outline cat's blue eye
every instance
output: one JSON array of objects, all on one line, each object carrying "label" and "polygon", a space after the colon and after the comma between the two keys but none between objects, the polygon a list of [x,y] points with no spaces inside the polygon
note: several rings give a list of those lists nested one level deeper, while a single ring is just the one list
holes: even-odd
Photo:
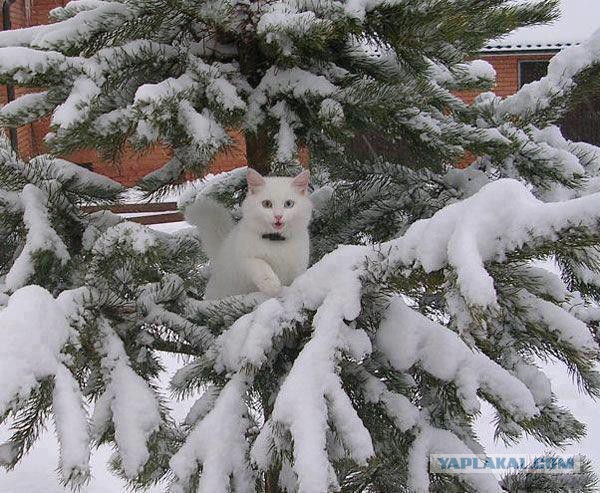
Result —
[{"label": "cat's blue eye", "polygon": [[286,200],[284,203],[284,207],[287,208],[292,208],[295,204],[296,203],[292,200]]},{"label": "cat's blue eye", "polygon": [[265,208],[272,208],[272,202],[269,200],[265,200],[263,201],[262,202],[262,206]]}]

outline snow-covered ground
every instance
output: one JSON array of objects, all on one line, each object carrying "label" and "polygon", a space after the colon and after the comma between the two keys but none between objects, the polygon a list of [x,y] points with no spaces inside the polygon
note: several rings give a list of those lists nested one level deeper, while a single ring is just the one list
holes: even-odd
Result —
[{"label": "snow-covered ground", "polygon": [[[49,427],[33,450],[14,471],[0,473],[0,493],[65,493],[69,491],[60,485],[56,471],[58,452],[58,447],[51,422]],[[561,404],[572,410],[579,419],[588,425],[588,436],[580,443],[574,444],[566,449],[565,453],[581,453],[591,458],[594,462],[597,470],[600,471],[600,422],[596,419],[600,412],[600,404],[578,393],[577,389],[570,379],[564,367],[560,364],[552,365],[545,366],[545,371],[552,381],[553,390],[559,398]],[[482,414],[477,427],[478,433],[488,453],[541,453],[545,451],[545,447],[532,439],[524,441],[508,450],[499,443],[494,443],[492,426],[493,412],[491,405],[482,402]],[[124,483],[110,473],[106,467],[106,463],[111,454],[110,447],[103,447],[93,455],[92,462],[93,480],[83,489],[81,493],[119,493],[126,491]],[[171,232],[187,226],[185,222],[154,225],[153,228],[167,232]],[[183,401],[175,406],[174,412],[176,419],[182,419],[192,403]],[[178,362],[174,359],[165,362],[171,373],[177,368]],[[0,444],[8,435],[8,430],[0,427]],[[165,491],[165,487],[156,487],[150,493],[161,493]],[[165,376],[165,382],[169,379]]]}]

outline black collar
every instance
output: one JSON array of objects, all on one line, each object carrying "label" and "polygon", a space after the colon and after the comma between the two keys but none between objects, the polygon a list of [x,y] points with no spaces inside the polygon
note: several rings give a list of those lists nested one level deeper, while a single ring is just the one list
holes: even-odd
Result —
[{"label": "black collar", "polygon": [[274,232],[276,233],[266,233],[261,235],[262,239],[265,239],[271,241],[284,241],[287,239],[279,233]]}]

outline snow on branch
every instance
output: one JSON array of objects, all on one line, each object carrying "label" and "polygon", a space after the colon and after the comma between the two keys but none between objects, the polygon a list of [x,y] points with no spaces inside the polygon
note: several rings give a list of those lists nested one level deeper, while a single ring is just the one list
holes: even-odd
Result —
[{"label": "snow on branch", "polygon": [[[60,468],[65,482],[78,486],[89,480],[90,437],[84,400],[77,382],[65,364],[67,358],[61,353],[66,344],[75,340],[75,334],[70,325],[71,318],[75,316],[82,300],[80,290],[64,291],[58,299],[54,299],[49,292],[39,286],[31,285],[17,290],[8,300],[7,306],[0,311],[0,330],[3,336],[0,352],[0,416],[11,410],[17,411],[45,379],[54,378],[52,409],[60,450]],[[11,466],[18,455],[19,444],[8,442],[0,447],[8,453],[0,462]]]},{"label": "snow on branch", "polygon": [[[360,293],[361,287],[358,278],[362,272],[360,267],[370,251],[368,247],[346,246],[325,257],[286,289],[281,299],[269,299],[252,312],[239,318],[231,327],[217,338],[215,345],[216,353],[216,368],[222,371],[234,372],[249,367],[260,368],[267,360],[267,356],[271,351],[276,338],[288,328],[292,330],[297,323],[307,320],[303,310],[317,310],[327,299],[329,304],[339,303],[338,309],[344,313],[337,313],[341,320],[352,321],[357,317],[360,311]],[[348,338],[350,329],[339,327],[333,331]],[[342,286],[346,289],[340,292]]]},{"label": "snow on branch", "polygon": [[204,108],[199,114],[189,101],[185,100],[179,103],[179,122],[183,126],[193,142],[198,148],[211,156],[219,150],[223,146],[228,143],[230,139],[226,132],[219,124],[212,113],[208,108]]},{"label": "snow on branch", "polygon": [[[62,50],[84,43],[97,33],[117,28],[129,19],[134,18],[137,12],[130,5],[120,2],[107,2],[98,2],[94,8],[79,11],[76,15],[68,19],[44,26],[45,29],[39,29],[29,28],[28,33],[22,33],[19,40],[21,44],[25,44],[47,50],[51,49]],[[9,42],[4,43],[0,35],[0,45],[13,44]]]},{"label": "snow on branch", "polygon": [[402,432],[406,432],[422,421],[424,418],[420,416],[420,411],[406,396],[390,391],[382,381],[371,374],[361,366],[357,365],[350,368],[350,372],[356,375],[361,382],[362,393],[366,401],[370,403],[379,403],[383,406],[387,414],[394,422],[397,428]]},{"label": "snow on branch", "polygon": [[0,311],[0,331],[2,335],[2,343],[0,347],[0,416],[27,399],[42,379],[54,376],[58,372],[61,365],[60,352],[71,336],[71,331],[65,311],[49,292],[39,286],[31,285],[19,289],[9,298],[7,306]]},{"label": "snow on branch", "polygon": [[429,74],[437,84],[451,89],[457,87],[473,85],[480,85],[492,87],[496,80],[496,71],[490,63],[484,60],[471,60],[473,61],[458,64],[451,68],[451,69],[442,64],[429,60],[430,66]]},{"label": "snow on branch", "polygon": [[67,482],[71,482],[76,485],[86,482],[89,478],[90,472],[89,468],[90,452],[90,433],[87,413],[84,407],[82,394],[79,385],[69,370],[62,363],[57,369],[55,377],[52,407],[56,432],[60,446],[61,459],[60,466],[63,477]]},{"label": "snow on branch", "polygon": [[53,19],[59,21],[65,20],[74,16],[81,11],[93,10],[108,3],[104,0],[70,0],[65,6],[52,9],[49,13],[49,16]]},{"label": "snow on branch", "polygon": [[297,121],[297,117],[294,113],[284,101],[280,101],[275,106],[271,108],[271,113],[279,119],[279,128],[276,139],[276,160],[281,163],[289,162],[293,159],[297,152],[296,137],[293,129]]},{"label": "snow on branch", "polygon": [[301,100],[304,104],[311,99],[324,99],[332,96],[337,92],[338,88],[325,77],[296,67],[289,69],[283,69],[273,66],[266,71],[259,84],[251,93],[248,100],[248,110],[245,118],[247,127],[253,129],[263,120],[264,116],[262,109],[270,99],[275,99],[282,96],[287,96],[294,99]]},{"label": "snow on branch", "polygon": [[114,73],[115,71],[124,70],[132,63],[152,63],[152,67],[156,64],[173,63],[181,56],[181,49],[177,46],[171,44],[159,42],[147,39],[134,39],[121,45],[111,46],[100,49],[91,59],[87,68],[90,75],[101,79]]},{"label": "snow on branch", "polygon": [[402,237],[387,243],[391,247],[390,262],[410,266],[420,266],[428,273],[450,266],[456,271],[460,292],[469,305],[493,309],[498,305],[493,281],[484,264],[491,261],[504,262],[508,253],[544,242],[551,242],[570,228],[583,228],[596,236],[600,231],[600,193],[562,202],[545,203],[535,198],[525,185],[513,179],[502,179],[486,185],[474,195],[460,202],[445,207],[429,219],[415,222]]},{"label": "snow on branch", "polygon": [[592,356],[600,356],[600,351],[598,345],[587,326],[584,322],[577,318],[566,310],[553,303],[540,298],[522,289],[514,296],[514,302],[519,308],[524,309],[524,317],[526,321],[535,324],[540,324],[547,328],[551,333],[555,335],[560,342],[576,349],[581,352],[590,354]]},{"label": "snow on branch", "polygon": [[154,283],[143,286],[139,291],[137,300],[144,313],[144,320],[150,323],[162,324],[179,335],[183,340],[188,341],[193,345],[197,347],[204,348],[209,347],[215,338],[206,327],[196,325],[180,315],[167,310],[160,304],[171,299],[175,296],[174,292],[180,293],[183,289],[183,282],[177,275],[171,274],[165,276],[161,283]]},{"label": "snow on branch", "polygon": [[19,83],[25,85],[34,83],[42,75],[61,71],[62,65],[67,63],[68,57],[56,51],[43,51],[25,47],[5,47],[0,49],[0,80],[10,77]]},{"label": "snow on branch", "polygon": [[485,355],[468,347],[456,333],[422,315],[409,307],[399,296],[391,300],[375,340],[375,346],[385,357],[394,369],[403,373],[416,365],[436,378],[447,382],[452,381],[457,387],[457,393],[465,410],[471,414],[479,411],[478,391],[480,390],[494,397],[496,403],[504,408],[518,419],[536,417],[539,413],[530,391],[523,383]]},{"label": "snow on branch", "polygon": [[103,175],[99,174],[66,160],[43,155],[37,156],[30,161],[28,167],[39,175],[44,174],[44,180],[56,179],[69,189],[82,192],[86,195],[99,197],[116,197],[119,193],[124,191],[123,185]]},{"label": "snow on branch", "polygon": [[21,96],[8,103],[0,108],[0,123],[7,126],[14,125],[23,125],[28,124],[50,113],[55,106],[55,103],[49,100],[47,91],[42,92],[30,93]]},{"label": "snow on branch", "polygon": [[216,62],[212,64],[207,64],[197,57],[189,55],[191,72],[205,84],[205,92],[209,102],[229,112],[246,109],[246,104],[240,96],[238,92],[238,88],[228,80],[227,76],[238,76],[238,70],[233,64],[224,64]]},{"label": "snow on branch", "polygon": [[54,110],[51,121],[51,125],[64,129],[80,124],[87,119],[93,102],[96,97],[100,95],[101,91],[94,81],[87,77],[78,77],[74,82],[70,93],[66,100]]},{"label": "snow on branch", "polygon": [[331,20],[317,17],[313,11],[298,11],[292,4],[285,2],[275,2],[269,6],[261,16],[257,24],[257,34],[263,36],[267,44],[276,44],[280,49],[283,55],[288,56],[294,54],[294,40],[303,38],[308,36],[312,37],[326,30],[331,30],[332,24]]},{"label": "snow on branch", "polygon": [[252,366],[259,367],[264,363],[275,339],[285,327],[300,319],[302,308],[316,309],[311,340],[303,348],[283,382],[274,404],[272,415],[263,428],[252,449],[253,460],[262,468],[267,468],[273,453],[279,442],[274,430],[282,428],[290,432],[294,447],[293,469],[298,478],[299,491],[327,491],[336,481],[326,448],[326,439],[329,429],[328,416],[350,457],[360,464],[366,464],[367,459],[374,453],[370,435],[359,418],[342,386],[337,370],[337,360],[341,352],[356,360],[362,360],[372,349],[367,334],[353,327],[351,323],[361,312],[361,298],[360,265],[366,251],[359,247],[346,247],[321,261],[307,273],[296,280],[283,297],[283,303],[275,299],[265,302],[253,313],[239,319],[217,342],[218,363],[229,369]]},{"label": "snow on branch", "polygon": [[5,281],[6,287],[11,290],[15,290],[26,285],[28,281],[35,273],[35,255],[44,252],[51,252],[63,266],[69,261],[70,257],[67,248],[52,226],[48,209],[48,197],[46,193],[32,184],[27,184],[23,189],[20,197],[23,209],[23,218],[27,231],[24,247],[7,274]]},{"label": "snow on branch", "polygon": [[[429,460],[430,454],[470,454],[474,453],[454,433],[428,425],[424,425],[417,436],[412,445],[408,459],[409,465],[408,485],[411,491],[418,493],[426,493],[430,491]],[[460,477],[476,491],[491,493],[501,493],[502,490],[493,474],[465,474]]]},{"label": "snow on branch", "polygon": [[177,100],[186,95],[191,96],[198,87],[198,82],[193,79],[188,73],[186,73],[177,78],[168,78],[158,83],[152,84],[145,84],[139,87],[136,92],[134,98],[134,107],[140,109],[146,105],[152,105],[159,107],[161,103],[168,102],[172,100]]},{"label": "snow on branch", "polygon": [[533,114],[550,108],[556,98],[566,97],[577,86],[577,77],[586,69],[600,64],[600,30],[597,30],[589,40],[578,46],[569,47],[561,51],[551,59],[548,69],[548,74],[541,79],[525,85],[515,94],[504,99],[499,106],[500,112],[505,114],[520,115]]},{"label": "snow on branch", "polygon": [[158,236],[156,232],[142,225],[131,222],[122,222],[114,226],[108,228],[95,242],[92,250],[95,255],[99,255],[107,257],[116,249],[121,245],[128,245],[136,254],[145,255],[149,250],[158,245]]},{"label": "snow on branch", "polygon": [[194,428],[183,445],[170,460],[170,465],[178,480],[172,493],[182,493],[187,490],[191,478],[201,464],[202,472],[197,491],[201,493],[228,493],[230,483],[234,491],[242,493],[254,492],[252,472],[247,466],[248,444],[246,433],[250,423],[245,399],[248,382],[242,374],[238,373],[229,380],[215,400],[212,408]]},{"label": "snow on branch", "polygon": [[[126,476],[131,479],[138,475],[150,456],[147,446],[148,440],[159,428],[162,421],[157,397],[144,378],[137,374],[132,368],[122,341],[110,325],[108,320],[101,318],[98,324],[103,336],[103,350],[102,367],[106,375],[108,383],[106,390],[100,401],[105,403],[103,415],[106,419],[109,409],[115,431],[115,440]],[[97,425],[103,422],[95,412]]]},{"label": "snow on branch", "polygon": [[247,168],[244,166],[227,172],[223,172],[216,175],[208,175],[199,180],[192,182],[190,188],[182,193],[178,199],[178,208],[182,209],[193,203],[199,195],[214,196],[224,193],[232,189],[238,189],[246,182]]}]

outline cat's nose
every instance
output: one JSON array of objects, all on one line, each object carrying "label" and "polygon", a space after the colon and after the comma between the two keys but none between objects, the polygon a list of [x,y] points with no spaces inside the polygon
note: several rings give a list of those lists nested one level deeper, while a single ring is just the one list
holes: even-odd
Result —
[{"label": "cat's nose", "polygon": [[280,215],[276,214],[275,213],[274,218],[277,222],[279,222],[283,219],[283,215]]}]

